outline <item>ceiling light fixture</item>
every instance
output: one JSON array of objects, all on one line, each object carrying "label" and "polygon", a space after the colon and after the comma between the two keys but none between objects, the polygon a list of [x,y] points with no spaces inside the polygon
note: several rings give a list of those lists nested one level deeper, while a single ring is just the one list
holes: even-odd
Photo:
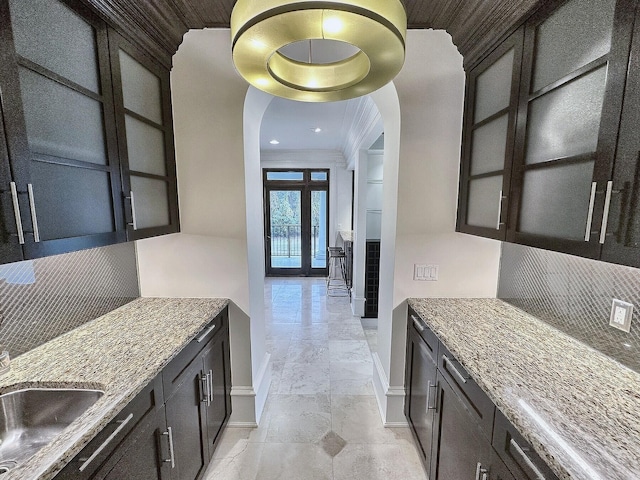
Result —
[{"label": "ceiling light fixture", "polygon": [[322,129],[320,127],[317,127],[312,130],[316,133],[318,133],[322,132]]},{"label": "ceiling light fixture", "polygon": [[[276,96],[307,102],[324,102],[350,99],[371,93],[391,81],[399,72],[404,64],[407,18],[401,0],[326,0],[322,1],[306,0],[237,0],[231,18],[232,48],[233,61],[239,73],[251,84],[259,89]],[[282,54],[279,50],[287,45],[304,40],[330,40],[342,42],[355,46],[359,51],[346,59],[330,63],[300,62]]]},{"label": "ceiling light fixture", "polygon": [[274,139],[269,142],[272,145],[277,145],[281,143],[276,139]]}]

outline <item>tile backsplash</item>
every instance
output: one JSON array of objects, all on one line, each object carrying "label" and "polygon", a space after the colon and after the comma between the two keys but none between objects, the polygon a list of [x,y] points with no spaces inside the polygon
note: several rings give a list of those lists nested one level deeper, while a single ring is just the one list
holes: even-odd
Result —
[{"label": "tile backsplash", "polygon": [[[498,297],[538,317],[551,325],[613,358],[640,373],[640,269],[631,268],[504,242],[502,251]],[[610,315],[613,297],[634,304],[631,332],[626,333],[609,326]]]},{"label": "tile backsplash", "polygon": [[0,343],[15,357],[139,297],[135,247],[133,241],[111,246],[81,251],[34,260],[0,265]]}]

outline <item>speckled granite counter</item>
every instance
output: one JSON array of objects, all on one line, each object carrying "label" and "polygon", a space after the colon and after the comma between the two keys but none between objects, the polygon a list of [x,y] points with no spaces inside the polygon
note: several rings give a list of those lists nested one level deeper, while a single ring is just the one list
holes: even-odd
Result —
[{"label": "speckled granite counter", "polygon": [[228,303],[228,299],[194,299],[140,298],[12,360],[11,372],[0,378],[0,393],[31,387],[61,387],[94,388],[102,390],[106,393],[54,441],[42,449],[25,464],[1,476],[2,480],[50,480],[59,471],[157,375],[169,361],[193,339],[211,319],[221,312]]},{"label": "speckled granite counter", "polygon": [[354,236],[353,231],[339,231],[339,234],[342,239],[343,242],[353,242],[354,238]]},{"label": "speckled granite counter", "polygon": [[500,409],[548,463],[561,479],[600,480],[636,480],[640,478],[640,375],[528,314],[500,300],[494,299],[408,299],[410,304]]}]

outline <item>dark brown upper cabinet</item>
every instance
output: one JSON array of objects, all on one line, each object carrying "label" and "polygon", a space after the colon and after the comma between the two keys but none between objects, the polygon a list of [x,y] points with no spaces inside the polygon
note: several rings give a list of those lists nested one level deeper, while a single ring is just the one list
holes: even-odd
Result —
[{"label": "dark brown upper cabinet", "polygon": [[[504,169],[486,173],[487,177],[474,176],[474,152],[478,152],[477,139],[477,81],[488,65],[499,64],[499,56],[513,47],[513,37],[504,42],[469,73],[469,91],[467,97],[458,225],[460,231],[561,252],[636,266],[640,266],[634,250],[634,210],[633,185],[637,164],[638,148],[636,136],[632,133],[638,102],[632,99],[638,59],[629,62],[637,0],[567,0],[547,3],[523,24],[523,47],[520,65],[513,68],[520,71],[517,89],[513,84],[509,91],[518,98],[504,112],[517,119],[483,141],[495,151],[506,143]],[[480,193],[473,183],[474,178],[484,179],[486,192]],[[626,113],[621,125],[623,99]],[[502,179],[502,194],[497,190]],[[621,178],[613,178],[616,171]]]},{"label": "dark brown upper cabinet", "polygon": [[[34,258],[178,231],[177,199],[168,71],[127,43],[80,0],[0,0],[0,173],[1,228],[0,263]],[[126,226],[136,224],[129,199],[133,190],[137,202],[138,231]],[[145,83],[151,76],[156,85]]]},{"label": "dark brown upper cabinet", "polygon": [[513,155],[518,97],[523,46],[523,31],[519,30],[503,43],[467,75],[466,111],[463,144],[463,158],[460,180],[460,195],[457,227],[459,231],[504,240],[506,236],[506,219],[508,211],[511,176],[511,159]]},{"label": "dark brown upper cabinet", "polygon": [[2,65],[0,80],[5,128],[12,178],[10,185],[11,201],[19,206],[13,214],[18,236],[25,258],[32,258],[84,248],[109,244],[125,240],[125,232],[119,200],[120,194],[120,177],[108,56],[107,26],[83,6],[74,2],[3,0],[0,4]]},{"label": "dark brown upper cabinet", "polygon": [[169,71],[162,67],[132,44],[116,33],[110,32],[109,39],[114,77],[114,91],[119,152],[122,165],[122,181],[127,214],[128,238],[132,240],[176,232],[179,226],[174,142],[171,111]]}]

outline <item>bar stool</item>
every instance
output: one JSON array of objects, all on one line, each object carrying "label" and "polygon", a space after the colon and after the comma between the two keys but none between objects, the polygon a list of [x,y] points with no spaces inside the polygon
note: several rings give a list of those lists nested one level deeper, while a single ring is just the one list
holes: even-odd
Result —
[{"label": "bar stool", "polygon": [[327,289],[327,296],[349,296],[350,294],[346,280],[346,256],[342,247],[328,247],[328,266]]}]

